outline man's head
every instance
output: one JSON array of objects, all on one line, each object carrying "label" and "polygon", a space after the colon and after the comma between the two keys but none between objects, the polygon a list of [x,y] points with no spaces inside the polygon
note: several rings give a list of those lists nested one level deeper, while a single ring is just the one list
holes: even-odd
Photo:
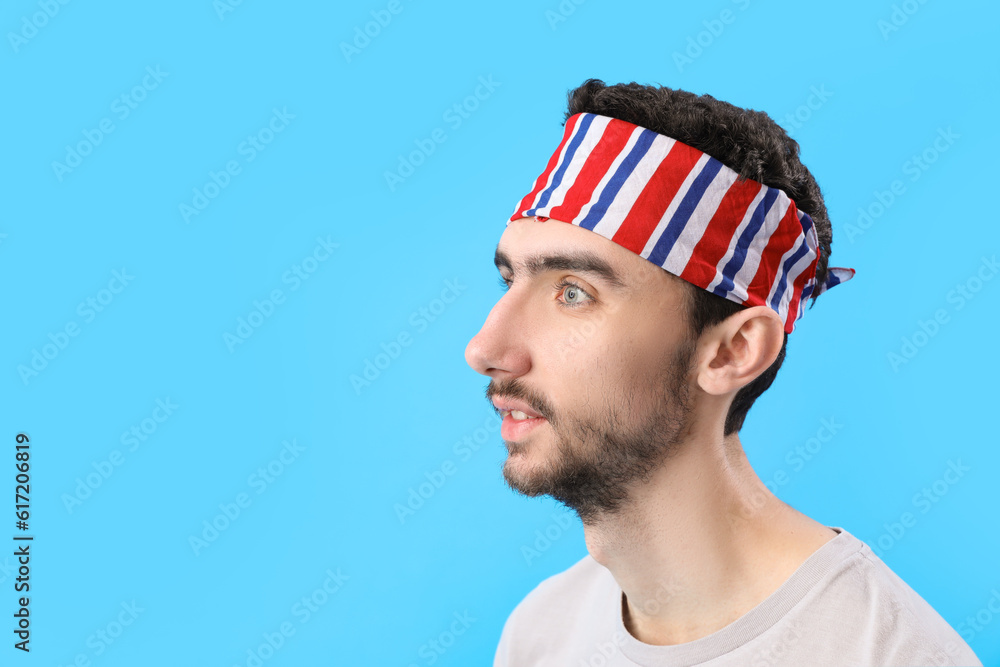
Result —
[{"label": "man's head", "polygon": [[[510,453],[503,474],[513,488],[529,495],[550,494],[585,517],[616,510],[626,498],[629,486],[659,466],[684,440],[695,435],[720,438],[737,433],[751,404],[771,383],[784,355],[787,336],[781,316],[765,306],[744,306],[689,284],[627,249],[587,229],[555,220],[543,222],[529,216],[510,222],[497,248],[497,266],[509,287],[467,349],[466,359],[475,370],[493,378],[486,393],[500,411],[519,410],[545,419],[505,420],[503,435]],[[815,222],[821,255],[815,274],[819,283],[826,274],[831,233],[817,184],[797,159],[797,144],[764,114],[746,111],[704,96],[634,84],[607,87],[593,79],[571,93],[567,117],[585,112],[616,118],[674,138],[713,157],[739,174],[783,191]]]}]

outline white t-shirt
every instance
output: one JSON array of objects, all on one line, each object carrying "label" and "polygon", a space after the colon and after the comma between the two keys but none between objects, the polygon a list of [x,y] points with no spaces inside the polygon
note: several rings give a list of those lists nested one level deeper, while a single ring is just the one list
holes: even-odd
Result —
[{"label": "white t-shirt", "polygon": [[972,650],[941,616],[862,542],[842,528],[830,527],[839,534],[814,552],[774,593],[737,620],[710,635],[679,645],[657,646],[640,642],[626,630],[622,616],[623,592],[610,572],[588,555],[563,572],[544,580],[520,602],[505,623],[493,667],[767,667],[982,666]]}]

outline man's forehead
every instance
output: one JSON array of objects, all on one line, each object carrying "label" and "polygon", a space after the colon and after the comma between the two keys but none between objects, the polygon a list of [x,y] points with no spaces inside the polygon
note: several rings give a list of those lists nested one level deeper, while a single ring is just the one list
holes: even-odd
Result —
[{"label": "man's forehead", "polygon": [[662,269],[610,240],[583,228],[553,219],[538,221],[533,218],[521,218],[508,225],[497,246],[494,261],[498,268],[504,268],[516,274],[523,273],[534,275],[547,270],[561,270],[586,273],[601,277],[610,287],[629,288],[654,282],[667,282],[669,278]]}]

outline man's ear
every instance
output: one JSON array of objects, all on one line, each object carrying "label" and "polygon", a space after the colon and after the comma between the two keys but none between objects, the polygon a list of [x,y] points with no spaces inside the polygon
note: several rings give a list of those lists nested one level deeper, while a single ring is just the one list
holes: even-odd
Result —
[{"label": "man's ear", "polygon": [[700,388],[710,395],[723,395],[737,390],[751,382],[768,368],[777,359],[784,341],[783,321],[776,312],[765,306],[755,306],[741,310],[703,332],[698,342],[697,381]]}]

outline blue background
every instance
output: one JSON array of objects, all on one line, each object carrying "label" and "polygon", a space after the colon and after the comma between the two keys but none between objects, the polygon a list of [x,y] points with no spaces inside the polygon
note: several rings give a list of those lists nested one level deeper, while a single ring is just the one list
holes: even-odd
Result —
[{"label": "blue background", "polygon": [[[13,558],[0,559],[2,663],[117,665],[241,665],[284,624],[293,630],[265,665],[489,665],[505,618],[531,587],[586,555],[581,528],[554,501],[516,497],[499,477],[505,452],[483,392],[487,382],[464,363],[464,349],[501,293],[491,259],[507,217],[559,141],[566,91],[590,77],[680,87],[769,113],[793,133],[823,190],[834,226],[833,265],[856,267],[856,279],[823,296],[799,323],[777,381],[751,411],[741,438],[757,471],[793,507],[869,542],[892,568],[967,638],[985,664],[1000,664],[1000,619],[971,630],[965,619],[982,612],[1000,587],[995,488],[1000,453],[994,427],[999,280],[986,281],[960,309],[955,295],[1000,248],[1000,234],[990,204],[996,181],[996,3],[912,1],[894,18],[892,2],[801,3],[717,0],[703,3],[469,3],[389,2],[163,3],[10,1],[0,13],[4,135],[0,265],[4,319],[2,350],[2,495],[13,536],[14,435],[31,436],[32,637],[30,657],[12,648]],[[970,469],[923,512],[913,497],[942,478],[952,460]],[[114,126],[69,172],[53,167],[106,120]],[[800,466],[790,453],[816,436],[826,418],[843,426]],[[436,131],[441,142],[392,186],[385,177]],[[183,215],[214,174],[223,183],[197,214]],[[463,117],[448,111],[475,93],[482,79],[493,82]],[[412,515],[397,512],[424,483],[427,497]],[[897,540],[888,529],[906,511],[916,519]],[[880,211],[876,205],[897,179],[905,190]],[[328,569],[342,579],[335,594],[321,593]],[[448,650],[436,654],[428,643],[444,634]],[[321,599],[305,620],[301,598]],[[146,427],[133,451],[126,432]],[[177,405],[170,415],[157,410],[157,399]],[[447,639],[457,613],[463,634]],[[220,177],[230,160],[240,172]],[[925,170],[911,160],[927,151]],[[262,303],[280,289],[281,304]],[[947,322],[927,326],[941,309]],[[96,632],[120,634],[107,644]]]}]

